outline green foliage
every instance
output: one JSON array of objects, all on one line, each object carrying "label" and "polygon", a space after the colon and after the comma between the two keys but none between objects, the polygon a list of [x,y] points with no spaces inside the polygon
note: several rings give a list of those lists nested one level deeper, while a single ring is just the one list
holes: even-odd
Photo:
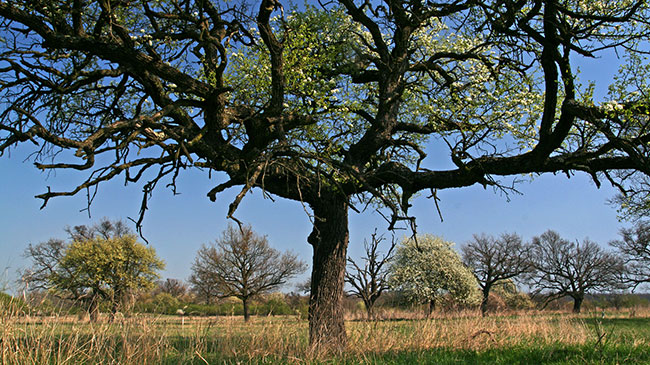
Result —
[{"label": "green foliage", "polygon": [[418,236],[417,242],[412,239],[406,239],[398,247],[390,269],[390,275],[389,282],[393,289],[401,291],[414,302],[434,302],[444,295],[448,295],[458,303],[468,305],[477,305],[480,301],[480,295],[477,282],[471,271],[462,262],[459,255],[452,247],[452,243],[432,235]]},{"label": "green foliage", "polygon": [[35,245],[29,245],[25,255],[33,260],[33,266],[23,274],[23,279],[34,289],[45,289],[59,298],[68,299],[86,306],[93,316],[99,307],[108,303],[112,311],[124,310],[120,306],[125,300],[127,294],[140,290],[153,288],[155,280],[159,278],[157,271],[164,268],[164,262],[157,256],[153,247],[137,242],[136,236],[130,232],[122,222],[102,221],[93,227],[79,226],[67,229],[72,242],[54,239]]},{"label": "green foliage", "polygon": [[88,240],[76,241],[69,245],[60,263],[60,269],[52,276],[52,281],[56,290],[64,290],[83,285],[98,292],[103,292],[107,295],[124,294],[131,290],[153,288],[155,280],[159,278],[157,271],[164,268],[164,262],[158,258],[152,246],[148,247],[138,242],[134,235],[110,238],[96,237]]},{"label": "green foliage", "polygon": [[491,290],[502,299],[507,308],[514,309],[532,309],[535,305],[528,294],[519,291],[515,283],[511,280],[507,280],[503,281],[500,281],[495,284]]},{"label": "green foliage", "polygon": [[30,308],[28,304],[23,301],[22,299],[14,297],[4,292],[0,292],[0,315],[4,316],[7,315],[23,315],[29,312]]}]

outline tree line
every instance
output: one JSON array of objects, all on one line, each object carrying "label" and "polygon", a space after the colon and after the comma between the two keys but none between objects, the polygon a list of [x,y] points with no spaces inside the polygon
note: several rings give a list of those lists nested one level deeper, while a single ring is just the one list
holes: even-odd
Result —
[{"label": "tree line", "polygon": [[[97,320],[99,307],[102,302],[109,303],[113,315],[122,310],[128,295],[140,291],[152,289],[159,276],[158,271],[165,267],[164,262],[158,258],[153,247],[137,242],[137,237],[123,222],[104,219],[92,227],[84,225],[66,228],[69,240],[53,239],[34,245],[30,244],[24,254],[33,264],[21,274],[22,280],[28,290],[46,290],[56,297],[77,302],[86,308],[92,321]],[[197,295],[206,299],[235,297],[242,301],[244,319],[248,321],[250,300],[278,289],[290,279],[306,269],[306,264],[290,253],[281,253],[269,246],[267,238],[254,232],[250,226],[235,227],[230,225],[213,245],[202,245],[197,254],[189,281]],[[184,292],[185,288],[177,280],[168,280],[159,284],[158,288],[167,293],[176,294]]]},{"label": "tree line", "polygon": [[604,293],[635,288],[644,283],[650,282],[650,223],[640,222],[633,228],[625,228],[620,231],[621,239],[608,243],[616,250],[608,251],[589,239],[573,242],[561,237],[557,232],[550,230],[525,243],[519,235],[506,233],[496,237],[484,234],[474,235],[472,240],[460,248],[462,255],[455,250],[452,243],[435,236],[429,235],[407,238],[396,247],[394,238],[384,255],[379,253],[379,245],[384,239],[373,234],[370,242],[365,244],[365,256],[361,258],[361,264],[350,258],[345,280],[352,286],[350,294],[363,299],[369,319],[373,317],[373,305],[384,290],[391,289],[403,292],[413,301],[429,303],[431,312],[435,306],[436,300],[444,295],[450,296],[460,303],[479,303],[482,314],[487,315],[490,293],[495,286],[515,281],[529,288],[532,296],[541,299],[544,307],[553,300],[568,297],[573,300],[573,311],[579,313],[586,295],[592,293]]},{"label": "tree line", "polygon": [[[368,319],[375,319],[374,306],[384,291],[392,291],[415,303],[426,303],[430,314],[444,298],[464,307],[479,306],[483,315],[487,315],[493,289],[511,286],[516,293],[516,283],[527,287],[532,297],[538,299],[544,307],[552,301],[566,297],[573,299],[573,311],[579,313],[586,295],[632,289],[650,281],[650,223],[640,222],[634,227],[620,230],[621,239],[610,242],[611,252],[588,239],[572,242],[549,230],[525,243],[518,234],[506,233],[496,237],[484,234],[474,235],[472,240],[456,250],[453,243],[432,235],[421,235],[397,241],[394,236],[388,241],[376,231],[364,242],[365,254],[359,261],[349,257],[345,280],[349,285],[348,294],[362,300]],[[22,280],[32,292],[44,289],[58,298],[76,301],[86,308],[92,322],[97,319],[100,303],[108,304],[112,315],[124,309],[128,295],[157,288],[157,293],[165,293],[169,296],[157,298],[159,304],[167,308],[178,298],[186,297],[188,286],[179,280],[156,281],[165,264],[156,256],[154,248],[137,242],[135,235],[121,222],[104,219],[95,225],[66,228],[70,240],[51,239],[36,245],[29,245],[24,254],[32,260],[32,266],[23,272]],[[282,253],[269,246],[267,238],[258,234],[249,226],[238,227],[230,225],[214,243],[202,246],[197,252],[188,281],[196,299],[210,306],[216,299],[235,298],[241,301],[244,320],[249,321],[251,300],[270,294],[306,269],[306,264],[289,252]]]}]

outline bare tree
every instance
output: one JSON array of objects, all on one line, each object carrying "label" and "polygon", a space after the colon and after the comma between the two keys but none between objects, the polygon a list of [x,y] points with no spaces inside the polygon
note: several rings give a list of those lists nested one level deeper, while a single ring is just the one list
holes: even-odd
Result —
[{"label": "bare tree", "polygon": [[367,313],[368,320],[374,318],[373,308],[376,301],[381,295],[383,291],[389,288],[387,280],[388,274],[388,264],[392,257],[393,251],[396,246],[397,241],[392,237],[388,251],[383,255],[378,250],[381,243],[385,240],[383,236],[378,236],[376,230],[371,237],[371,241],[364,240],[365,257],[362,257],[363,264],[362,268],[358,263],[348,256],[348,269],[346,273],[345,281],[354,287],[349,293],[363,300]]},{"label": "bare tree", "polygon": [[203,270],[195,261],[192,272],[188,280],[191,286],[191,289],[196,296],[204,301],[205,304],[211,304],[213,299],[218,298],[220,294],[217,284],[214,280],[214,275],[211,275],[207,270]]},{"label": "bare tree", "polygon": [[105,239],[116,238],[134,234],[134,232],[121,220],[115,220],[113,221],[105,217],[97,223],[90,226],[85,225],[81,225],[70,227],[66,227],[65,230],[68,234],[71,241],[79,241],[91,239],[96,237],[100,237]]},{"label": "bare tree", "polygon": [[[0,2],[0,98],[0,154],[19,144],[32,146],[34,164],[41,170],[71,169],[84,174],[83,182],[62,190],[48,189],[38,196],[45,206],[52,198],[87,192],[90,205],[99,184],[120,177],[143,188],[139,226],[153,191],[163,185],[176,190],[176,178],[186,170],[221,171],[227,178],[206,193],[213,202],[227,188],[241,187],[226,216],[233,218],[239,203],[253,189],[308,205],[314,224],[307,240],[313,247],[310,305],[310,344],[325,349],[342,349],[347,341],[341,306],[349,235],[348,213],[357,203],[386,208],[390,229],[398,222],[413,223],[409,201],[417,192],[481,185],[508,192],[512,185],[506,177],[530,173],[585,172],[599,185],[604,179],[626,192],[635,190],[635,179],[650,176],[648,101],[635,75],[644,75],[642,57],[647,50],[649,11],[644,0],[602,2],[602,6],[584,7],[557,1],[366,1],[340,0],[321,2],[322,8],[305,7],[288,15],[280,0],[204,1],[191,0],[147,1],[98,1],[8,0]],[[594,58],[616,47],[628,52],[627,71],[620,74],[606,103],[595,101],[574,74],[576,60]],[[444,144],[446,151],[427,159],[428,142]],[[439,168],[439,161],[447,161],[452,168]]]},{"label": "bare tree", "polygon": [[621,239],[610,242],[610,245],[618,249],[625,263],[626,269],[624,280],[630,284],[635,288],[639,285],[650,282],[650,222],[639,221],[633,228],[624,228],[620,230]]},{"label": "bare tree", "polygon": [[174,297],[179,298],[184,296],[188,291],[187,285],[181,280],[172,278],[168,278],[164,281],[159,281],[155,284],[157,284],[157,291],[163,293],[167,293]]},{"label": "bare tree", "polygon": [[558,233],[550,230],[539,236],[534,238],[531,245],[531,261],[534,269],[530,283],[536,295],[541,294],[545,299],[545,304],[553,300],[568,296],[574,300],[573,312],[579,313],[585,296],[588,292],[601,291],[607,291],[624,288],[625,284],[621,280],[621,275],[624,271],[624,265],[620,257],[608,252],[603,251],[596,243],[586,239],[582,242],[573,243],[560,237]]},{"label": "bare tree", "polygon": [[288,253],[280,254],[280,252],[270,247],[266,237],[257,235],[250,226],[243,226],[239,229],[229,225],[215,245],[208,246],[204,245],[199,250],[192,268],[193,274],[197,279],[204,278],[215,285],[215,290],[220,297],[236,297],[243,301],[244,317],[245,321],[249,320],[249,310],[248,305],[251,298],[278,288],[288,280],[306,269],[305,263],[297,259],[295,255]]},{"label": "bare tree", "polygon": [[466,265],[471,268],[481,288],[483,297],[481,304],[481,311],[483,316],[487,315],[489,293],[495,283],[515,278],[520,275],[530,271],[531,266],[530,261],[529,248],[522,243],[522,238],[516,234],[503,234],[497,238],[483,234],[481,235],[474,235],[472,241],[462,247],[463,256],[463,260]]}]

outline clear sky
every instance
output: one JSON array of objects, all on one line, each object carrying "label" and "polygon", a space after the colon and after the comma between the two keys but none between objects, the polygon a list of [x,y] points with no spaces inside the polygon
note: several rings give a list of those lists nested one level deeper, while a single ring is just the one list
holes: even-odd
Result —
[{"label": "clear sky", "polygon": [[[580,174],[569,179],[564,175],[543,175],[517,185],[523,195],[511,194],[509,198],[479,186],[439,191],[440,205],[444,220],[440,221],[434,203],[423,196],[416,200],[411,212],[418,217],[418,232],[438,234],[460,245],[470,240],[475,233],[498,234],[504,232],[517,232],[527,240],[552,228],[568,239],[581,239],[588,237],[602,244],[616,238],[621,225],[616,218],[616,210],[605,202],[616,193],[608,184],[598,190],[586,175]],[[49,176],[36,170],[29,162],[22,162],[25,156],[18,151],[9,158],[0,158],[0,170],[3,176],[0,192],[0,270],[6,270],[5,281],[15,279],[17,269],[29,264],[21,255],[29,243],[35,244],[53,237],[67,238],[63,227],[92,223],[103,217],[115,219],[137,216],[141,199],[140,186],[132,185],[124,186],[123,178],[103,184],[91,209],[92,218],[85,212],[80,212],[86,205],[85,193],[72,197],[54,198],[43,211],[39,209],[41,201],[33,196],[46,191],[47,187],[70,187],[84,177],[78,173],[62,172]],[[180,177],[178,187],[179,195],[173,196],[170,190],[162,188],[155,192],[145,219],[144,234],[167,264],[163,277],[187,279],[194,256],[201,244],[212,242],[229,223],[225,218],[229,204],[238,190],[228,190],[213,204],[205,195],[219,181],[208,179],[207,173],[187,172]],[[262,198],[259,189],[244,200],[236,214],[239,219],[252,225],[257,232],[267,235],[272,247],[295,252],[308,263],[311,259],[311,246],[305,241],[312,227],[301,203],[278,199],[274,202]],[[362,253],[363,241],[377,227],[379,232],[385,232],[387,223],[373,211],[360,214],[350,212],[350,255],[358,258]],[[397,232],[398,238],[409,232]]]},{"label": "clear sky", "polygon": [[[566,175],[543,175],[519,184],[517,188],[524,194],[506,197],[479,186],[441,191],[439,195],[444,222],[440,221],[434,203],[421,197],[417,199],[411,212],[417,216],[419,232],[437,234],[460,245],[468,241],[476,233],[499,234],[503,232],[518,232],[526,241],[548,229],[556,230],[565,238],[574,240],[588,237],[604,245],[618,236],[618,231],[624,224],[617,221],[615,208],[605,203],[617,192],[604,182],[602,189],[597,189],[587,175],[579,174],[568,179]],[[16,280],[16,270],[29,264],[21,255],[29,243],[36,244],[52,237],[66,238],[64,227],[93,223],[101,218],[124,219],[137,216],[141,199],[141,185],[124,185],[123,176],[102,185],[91,210],[92,218],[80,210],[86,207],[85,191],[72,198],[64,197],[52,199],[44,210],[39,210],[41,201],[33,197],[46,191],[49,184],[54,189],[70,189],[86,177],[82,173],[65,171],[49,175],[37,171],[30,162],[24,162],[30,149],[20,148],[0,158],[0,272],[5,272],[0,284]],[[229,204],[239,190],[231,189],[219,196],[216,203],[210,202],[205,195],[211,188],[222,181],[215,174],[210,181],[206,173],[186,170],[178,180],[178,196],[160,186],[154,193],[144,223],[144,234],[168,266],[162,273],[163,278],[187,279],[194,256],[201,244],[212,242],[229,223],[225,218]],[[278,199],[274,202],[263,198],[259,190],[244,199],[236,215],[241,221],[251,224],[258,233],[267,235],[271,245],[282,250],[292,250],[307,262],[311,262],[311,247],[305,241],[312,227],[301,203]],[[363,239],[369,237],[376,226],[381,234],[388,225],[375,213],[369,211],[362,214],[350,212],[350,256],[357,258],[362,254]],[[618,60],[612,56],[581,65],[584,79],[604,80],[616,72]],[[434,141],[428,148],[429,160],[449,160],[448,154],[435,158],[439,148]],[[598,93],[604,94],[605,86],[599,84]],[[397,232],[399,237],[409,232]]]}]

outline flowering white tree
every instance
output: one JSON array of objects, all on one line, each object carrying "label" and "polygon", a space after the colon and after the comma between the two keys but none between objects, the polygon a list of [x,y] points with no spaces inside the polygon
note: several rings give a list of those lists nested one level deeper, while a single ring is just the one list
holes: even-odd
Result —
[{"label": "flowering white tree", "polygon": [[480,301],[480,294],[478,290],[478,284],[471,270],[464,265],[459,255],[453,248],[453,244],[439,237],[431,235],[417,236],[417,241],[413,239],[405,239],[397,249],[391,265],[389,281],[391,288],[403,292],[411,301],[429,303],[429,315],[435,307],[436,302],[442,295],[448,295],[456,302],[467,305],[477,305]]}]

